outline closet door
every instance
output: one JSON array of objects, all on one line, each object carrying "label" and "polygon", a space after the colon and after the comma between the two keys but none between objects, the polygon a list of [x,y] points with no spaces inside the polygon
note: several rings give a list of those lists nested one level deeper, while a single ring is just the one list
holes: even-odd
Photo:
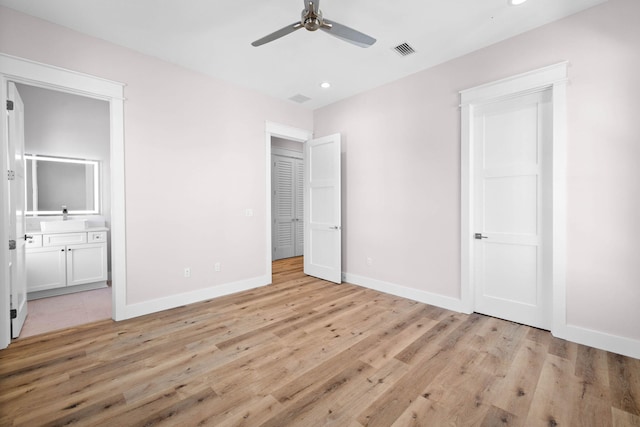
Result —
[{"label": "closet door", "polygon": [[304,161],[301,159],[296,159],[295,164],[295,248],[294,250],[295,256],[302,256],[304,249]]},{"label": "closet door", "polygon": [[294,203],[295,197],[295,182],[294,178],[295,172],[295,159],[279,156],[272,156],[272,187],[273,191],[272,206],[273,227],[272,231],[273,253],[273,260],[291,257],[295,255],[295,207]]}]

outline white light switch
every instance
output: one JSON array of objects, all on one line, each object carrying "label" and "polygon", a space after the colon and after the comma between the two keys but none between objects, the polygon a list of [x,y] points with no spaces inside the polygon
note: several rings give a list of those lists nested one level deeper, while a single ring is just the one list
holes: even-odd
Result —
[{"label": "white light switch", "polygon": [[253,215],[253,210],[251,209],[246,209],[245,212],[245,216],[248,217],[252,217]]}]

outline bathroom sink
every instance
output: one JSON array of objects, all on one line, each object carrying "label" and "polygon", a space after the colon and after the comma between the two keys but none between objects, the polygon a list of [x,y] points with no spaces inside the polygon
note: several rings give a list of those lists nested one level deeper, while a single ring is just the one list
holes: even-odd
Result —
[{"label": "bathroom sink", "polygon": [[43,221],[40,223],[41,231],[46,232],[64,232],[81,231],[87,228],[87,219],[75,219],[77,220],[55,221]]}]

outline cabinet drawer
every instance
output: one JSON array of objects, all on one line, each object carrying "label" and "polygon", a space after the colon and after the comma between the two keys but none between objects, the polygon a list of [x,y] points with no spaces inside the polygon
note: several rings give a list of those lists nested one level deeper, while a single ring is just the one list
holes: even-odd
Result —
[{"label": "cabinet drawer", "polygon": [[35,248],[42,247],[42,235],[34,235],[26,239],[25,244],[27,249],[31,248]]},{"label": "cabinet drawer", "polygon": [[72,233],[50,234],[43,234],[43,247],[52,246],[56,246],[72,244],[82,244],[87,242],[87,235],[86,231],[81,233]]},{"label": "cabinet drawer", "polygon": [[90,243],[94,243],[105,242],[106,244],[107,238],[107,232],[105,231],[101,231],[97,232],[88,232],[88,242]]}]

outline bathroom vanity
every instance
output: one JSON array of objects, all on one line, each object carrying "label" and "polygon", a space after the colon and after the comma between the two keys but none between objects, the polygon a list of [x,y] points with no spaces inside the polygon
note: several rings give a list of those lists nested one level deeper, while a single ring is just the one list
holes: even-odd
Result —
[{"label": "bathroom vanity", "polygon": [[41,231],[29,231],[27,236],[26,247],[27,292],[29,300],[81,291],[106,287],[108,278],[107,249],[107,235],[108,229],[104,227],[79,227],[71,222],[57,221],[50,227],[43,226]]}]

